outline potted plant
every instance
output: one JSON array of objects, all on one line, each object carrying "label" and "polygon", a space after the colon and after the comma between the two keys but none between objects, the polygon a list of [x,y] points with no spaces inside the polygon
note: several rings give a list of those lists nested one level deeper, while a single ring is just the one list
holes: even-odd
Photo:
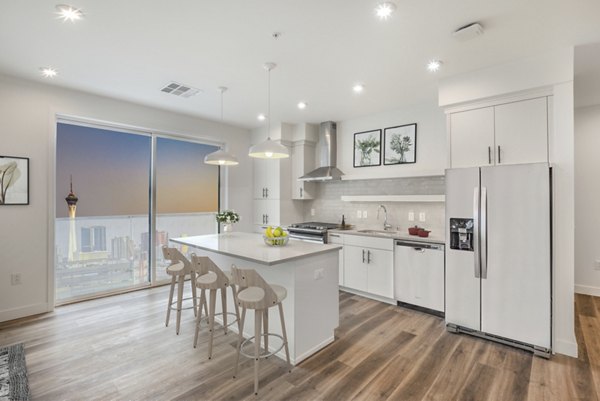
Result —
[{"label": "potted plant", "polygon": [[232,210],[225,210],[216,214],[216,218],[217,222],[223,224],[223,232],[227,233],[233,231],[233,224],[238,222],[240,219],[239,214]]}]

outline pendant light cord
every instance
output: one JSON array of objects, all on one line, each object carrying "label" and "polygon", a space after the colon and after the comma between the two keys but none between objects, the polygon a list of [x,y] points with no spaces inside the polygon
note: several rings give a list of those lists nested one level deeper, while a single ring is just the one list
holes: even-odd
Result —
[{"label": "pendant light cord", "polygon": [[270,80],[271,68],[269,68],[268,71],[268,104],[267,113],[268,129],[267,133],[268,137],[268,140],[270,140],[270,129],[271,117],[270,106],[271,88],[271,84]]}]

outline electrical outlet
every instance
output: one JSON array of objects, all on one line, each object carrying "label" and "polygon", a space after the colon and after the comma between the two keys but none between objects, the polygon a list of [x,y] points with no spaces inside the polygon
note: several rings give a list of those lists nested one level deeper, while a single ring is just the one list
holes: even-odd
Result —
[{"label": "electrical outlet", "polygon": [[408,221],[413,222],[415,219],[415,215],[413,211],[410,211],[408,214]]},{"label": "electrical outlet", "polygon": [[314,272],[314,280],[319,280],[323,278],[324,278],[324,269],[320,268],[321,269],[316,269]]},{"label": "electrical outlet", "polygon": [[362,218],[362,214],[361,210],[358,210],[357,213],[357,218],[360,219]]},{"label": "electrical outlet", "polygon": [[426,213],[424,212],[420,212],[419,215],[419,221],[421,222],[425,222],[426,220]]},{"label": "electrical outlet", "polygon": [[311,216],[315,216],[315,209],[313,208],[311,208],[310,211]]},{"label": "electrical outlet", "polygon": [[598,260],[595,260],[594,265],[594,270],[596,270],[600,271],[600,259],[596,259]]},{"label": "electrical outlet", "polygon": [[21,273],[12,273],[11,276],[11,285],[15,286],[16,285],[21,285],[22,283],[22,278]]},{"label": "electrical outlet", "polygon": [[364,210],[363,213],[363,218],[365,218],[366,220],[367,216],[367,210]]}]

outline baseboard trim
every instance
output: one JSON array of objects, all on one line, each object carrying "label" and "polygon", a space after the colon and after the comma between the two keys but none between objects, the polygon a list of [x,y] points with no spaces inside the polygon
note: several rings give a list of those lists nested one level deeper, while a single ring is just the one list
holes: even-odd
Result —
[{"label": "baseboard trim", "polygon": [[588,295],[595,296],[599,296],[600,298],[600,287],[589,286],[581,285],[577,285],[576,283],[575,288],[575,293]]},{"label": "baseboard trim", "polygon": [[38,314],[44,313],[52,310],[52,308],[49,308],[48,303],[40,303],[36,304],[28,305],[27,306],[16,308],[0,311],[0,322],[3,322],[25,317]]},{"label": "baseboard trim", "polygon": [[553,351],[556,353],[565,355],[577,358],[578,354],[578,348],[577,343],[564,340],[556,339],[554,343]]}]

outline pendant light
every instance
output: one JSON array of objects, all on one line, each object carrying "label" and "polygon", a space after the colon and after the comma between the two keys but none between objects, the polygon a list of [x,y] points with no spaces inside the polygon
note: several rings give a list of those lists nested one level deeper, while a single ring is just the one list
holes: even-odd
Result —
[{"label": "pendant light", "polygon": [[[231,166],[238,165],[239,163],[236,157],[227,152],[221,147],[216,151],[211,153],[205,156],[204,161],[205,164],[223,166]],[[223,95],[227,88],[225,87],[219,87],[221,94],[221,122],[223,122]]]},{"label": "pendant light", "polygon": [[270,71],[276,67],[276,63],[265,63],[264,67],[268,73],[268,112],[266,117],[268,122],[267,127],[267,133],[268,137],[266,141],[250,147],[249,152],[249,156],[254,158],[271,159],[287,158],[290,156],[288,148],[281,144],[271,140],[270,135],[271,112],[270,109]]}]

